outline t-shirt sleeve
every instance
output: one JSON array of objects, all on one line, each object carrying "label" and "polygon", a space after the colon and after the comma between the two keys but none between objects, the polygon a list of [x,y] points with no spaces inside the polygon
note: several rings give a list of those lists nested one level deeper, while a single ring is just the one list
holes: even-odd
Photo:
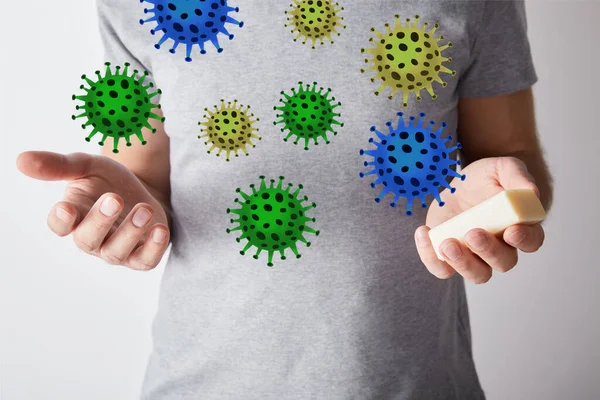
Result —
[{"label": "t-shirt sleeve", "polygon": [[124,1],[120,0],[97,0],[97,7],[98,21],[101,40],[103,45],[104,59],[114,65],[121,65],[128,63],[131,65],[130,70],[137,70],[141,73],[148,71],[149,75],[146,79],[152,82],[152,72],[149,64],[149,60],[145,60],[140,49],[145,43],[135,34],[139,24],[138,19],[136,19],[130,4],[135,2]]},{"label": "t-shirt sleeve", "polygon": [[514,93],[531,87],[537,80],[537,75],[533,64],[527,32],[527,23],[524,0],[485,0],[483,6],[482,15],[473,45],[470,64],[459,82],[458,91],[460,97],[491,97]]}]

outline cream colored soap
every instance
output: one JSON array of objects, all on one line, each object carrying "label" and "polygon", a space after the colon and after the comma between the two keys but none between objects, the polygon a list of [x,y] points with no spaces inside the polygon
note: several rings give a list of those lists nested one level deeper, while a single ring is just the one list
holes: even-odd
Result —
[{"label": "cream colored soap", "polygon": [[464,243],[464,236],[471,230],[477,228],[483,229],[493,234],[499,234],[514,224],[532,224],[540,222],[546,218],[546,213],[541,203],[533,190],[527,189],[506,190],[430,230],[429,235],[434,248],[439,259],[443,259],[439,251],[440,243],[449,238],[454,238]]}]

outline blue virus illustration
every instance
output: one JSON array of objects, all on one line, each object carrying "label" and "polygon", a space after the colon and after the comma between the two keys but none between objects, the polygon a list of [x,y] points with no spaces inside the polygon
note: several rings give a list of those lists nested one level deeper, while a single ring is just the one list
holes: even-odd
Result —
[{"label": "blue virus illustration", "polygon": [[384,134],[372,126],[371,131],[377,135],[379,142],[373,138],[369,138],[369,143],[373,143],[377,148],[370,150],[360,150],[360,155],[372,157],[373,161],[364,161],[364,167],[373,167],[369,171],[360,173],[361,178],[375,174],[378,178],[370,184],[373,189],[382,184],[382,190],[375,200],[378,204],[386,194],[391,193],[395,196],[390,205],[395,208],[400,197],[407,198],[407,208],[406,215],[411,216],[413,200],[419,198],[422,208],[427,208],[426,197],[431,194],[442,207],[444,203],[439,196],[440,188],[448,188],[453,194],[455,190],[447,181],[447,177],[457,177],[464,181],[467,178],[450,168],[455,165],[460,165],[460,160],[453,160],[448,155],[462,147],[460,143],[448,148],[445,144],[453,140],[451,136],[441,139],[441,135],[447,125],[444,121],[436,132],[431,131],[436,122],[431,121],[428,127],[423,126],[423,120],[426,114],[421,112],[418,122],[411,115],[410,122],[407,126],[404,121],[404,114],[400,112],[398,124],[395,129],[391,122],[386,123],[389,129],[389,134]]},{"label": "blue virus illustration", "polygon": [[244,23],[236,20],[228,14],[238,12],[240,8],[228,6],[227,0],[140,0],[141,3],[146,2],[153,4],[155,8],[143,10],[145,14],[150,13],[154,14],[151,18],[139,20],[141,25],[151,22],[156,22],[157,26],[150,30],[152,35],[158,32],[163,32],[163,36],[155,46],[156,49],[160,49],[161,45],[170,38],[174,43],[169,52],[174,54],[178,46],[182,43],[186,45],[186,62],[192,62],[191,54],[194,46],[199,45],[201,54],[206,54],[205,45],[209,40],[220,54],[223,50],[219,44],[218,35],[220,33],[226,36],[231,40],[235,37],[226,30],[225,24],[232,24],[242,28]]}]

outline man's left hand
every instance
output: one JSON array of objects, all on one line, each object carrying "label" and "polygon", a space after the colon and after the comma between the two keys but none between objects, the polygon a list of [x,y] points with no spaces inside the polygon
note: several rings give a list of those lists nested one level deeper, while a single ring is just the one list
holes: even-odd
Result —
[{"label": "man's left hand", "polygon": [[442,208],[433,203],[427,214],[426,225],[418,228],[415,233],[415,239],[421,260],[432,274],[441,279],[448,279],[457,272],[469,281],[479,284],[489,281],[493,271],[506,272],[516,266],[518,258],[518,250],[530,253],[536,251],[542,246],[544,239],[544,230],[540,224],[530,225],[516,225],[509,227],[499,238],[481,229],[474,229],[468,232],[465,237],[466,246],[455,239],[448,239],[440,244],[440,251],[445,261],[438,260],[428,235],[430,229],[467,210],[500,192],[507,189],[534,189],[539,197],[539,191],[523,162],[516,158],[508,157],[482,159],[471,164],[461,172],[468,176],[464,183],[456,178],[451,184],[458,190],[452,195],[448,189],[441,193],[441,198],[446,203]]}]

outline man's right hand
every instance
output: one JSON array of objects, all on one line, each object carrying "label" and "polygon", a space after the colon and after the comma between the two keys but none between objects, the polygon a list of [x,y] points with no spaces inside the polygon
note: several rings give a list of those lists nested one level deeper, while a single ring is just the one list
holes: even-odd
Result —
[{"label": "man's right hand", "polygon": [[87,253],[101,258],[111,264],[124,266],[138,270],[149,270],[154,268],[160,261],[169,244],[169,232],[166,208],[143,182],[127,168],[110,158],[79,153],[64,155],[47,152],[25,152],[18,157],[17,168],[26,175],[39,180],[52,181],[63,180],[68,182],[63,199],[52,208],[48,218],[48,225],[53,232],[60,236],[72,235],[77,246]]}]

